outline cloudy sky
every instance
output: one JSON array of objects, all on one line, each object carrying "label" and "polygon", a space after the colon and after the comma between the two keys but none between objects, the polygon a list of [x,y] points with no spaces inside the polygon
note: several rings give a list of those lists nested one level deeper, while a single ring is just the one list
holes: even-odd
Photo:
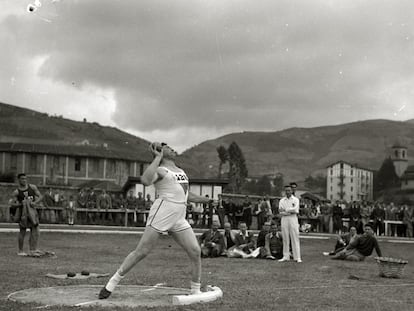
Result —
[{"label": "cloudy sky", "polygon": [[410,0],[141,0],[40,0],[42,5],[34,12],[27,12],[27,5],[36,0],[0,0],[0,101],[78,120],[87,119],[101,124],[114,126],[149,140],[167,141],[181,151],[205,140],[233,132],[248,131],[273,131],[295,126],[309,127],[342,123],[359,120],[379,118],[402,120],[414,118],[414,1]]}]

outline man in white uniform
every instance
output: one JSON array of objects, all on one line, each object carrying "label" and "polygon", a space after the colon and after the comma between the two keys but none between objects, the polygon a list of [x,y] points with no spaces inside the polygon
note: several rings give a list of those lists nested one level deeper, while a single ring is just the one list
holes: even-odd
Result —
[{"label": "man in white uniform", "polygon": [[294,260],[298,262],[302,262],[300,253],[299,230],[299,225],[297,216],[299,213],[299,199],[292,195],[292,189],[290,185],[286,185],[285,190],[286,196],[282,198],[279,202],[279,213],[281,217],[281,226],[283,241],[283,258],[279,260],[280,262],[289,261],[290,259],[289,246],[291,242],[293,255]]},{"label": "man in white uniform", "polygon": [[141,177],[141,182],[146,186],[153,184],[159,197],[155,200],[150,209],[145,231],[135,250],[130,253],[116,272],[102,289],[99,294],[99,299],[105,299],[109,297],[122,278],[139,262],[144,259],[156,244],[160,234],[168,232],[175,240],[187,253],[191,261],[192,274],[191,289],[191,294],[197,294],[201,293],[200,289],[201,269],[201,250],[197,239],[190,225],[185,218],[187,200],[196,203],[209,203],[213,201],[208,198],[190,193],[188,190],[189,183],[188,178],[184,171],[175,165],[174,160],[177,154],[172,148],[165,144],[152,143],[149,148],[155,158],[145,171]]}]

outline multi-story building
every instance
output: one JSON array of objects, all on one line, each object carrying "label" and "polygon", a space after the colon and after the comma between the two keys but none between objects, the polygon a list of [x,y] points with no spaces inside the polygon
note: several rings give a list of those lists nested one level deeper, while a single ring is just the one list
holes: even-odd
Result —
[{"label": "multi-story building", "polygon": [[129,176],[140,176],[151,161],[150,154],[135,155],[131,152],[110,150],[106,146],[70,145],[49,145],[18,143],[0,143],[0,174],[25,172],[30,178],[30,182],[43,185],[50,184],[56,184],[76,186],[92,180],[111,181],[122,186],[127,180]]},{"label": "multi-story building", "polygon": [[341,200],[349,202],[354,201],[369,200],[373,200],[373,170],[362,168],[344,161],[338,161],[327,167],[327,198],[332,201]]}]

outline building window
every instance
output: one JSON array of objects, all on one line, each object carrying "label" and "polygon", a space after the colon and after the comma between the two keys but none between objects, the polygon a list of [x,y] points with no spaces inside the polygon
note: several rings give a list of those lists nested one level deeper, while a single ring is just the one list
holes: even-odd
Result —
[{"label": "building window", "polygon": [[29,163],[30,171],[34,173],[38,172],[37,171],[37,155],[33,154],[31,154],[30,157]]},{"label": "building window", "polygon": [[352,202],[353,200],[353,195],[350,196],[351,200]]},{"label": "building window", "polygon": [[353,183],[353,178],[351,178],[351,183]]},{"label": "building window", "polygon": [[352,177],[353,173],[353,169],[351,169],[351,173],[350,173]]},{"label": "building window", "polygon": [[144,164],[142,163],[140,163],[140,176],[142,176],[144,172]]},{"label": "building window", "polygon": [[75,171],[81,171],[81,159],[79,158],[75,158]]},{"label": "building window", "polygon": [[333,169],[331,167],[330,171],[330,175],[333,176]]},{"label": "building window", "polygon": [[402,152],[402,157],[405,158],[406,156],[406,152],[404,149]]},{"label": "building window", "polygon": [[351,185],[351,193],[353,191],[353,187]]},{"label": "building window", "polygon": [[344,168],[344,164],[342,163],[340,163],[340,169],[343,169]]},{"label": "building window", "polygon": [[92,172],[99,172],[99,159],[95,158],[91,159]]},{"label": "building window", "polygon": [[11,163],[10,165],[11,169],[17,169],[17,155],[16,153],[12,153],[11,156]]},{"label": "building window", "polygon": [[333,191],[333,187],[331,185],[330,189],[331,193]]},{"label": "building window", "polygon": [[395,157],[399,158],[398,157],[398,150],[394,150],[396,151],[393,153],[395,153]]},{"label": "building window", "polygon": [[333,199],[333,195],[331,193],[330,198],[332,201]]}]

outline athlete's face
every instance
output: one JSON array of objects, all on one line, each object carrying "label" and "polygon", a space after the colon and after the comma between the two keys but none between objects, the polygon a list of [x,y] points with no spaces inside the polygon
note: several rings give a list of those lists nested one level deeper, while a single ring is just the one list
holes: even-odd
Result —
[{"label": "athlete's face", "polygon": [[166,146],[163,146],[163,157],[169,159],[173,159],[177,156],[177,152],[169,146],[168,145],[164,145]]},{"label": "athlete's face", "polygon": [[21,176],[18,180],[19,184],[22,186],[26,186],[27,184],[27,177],[25,176]]}]

